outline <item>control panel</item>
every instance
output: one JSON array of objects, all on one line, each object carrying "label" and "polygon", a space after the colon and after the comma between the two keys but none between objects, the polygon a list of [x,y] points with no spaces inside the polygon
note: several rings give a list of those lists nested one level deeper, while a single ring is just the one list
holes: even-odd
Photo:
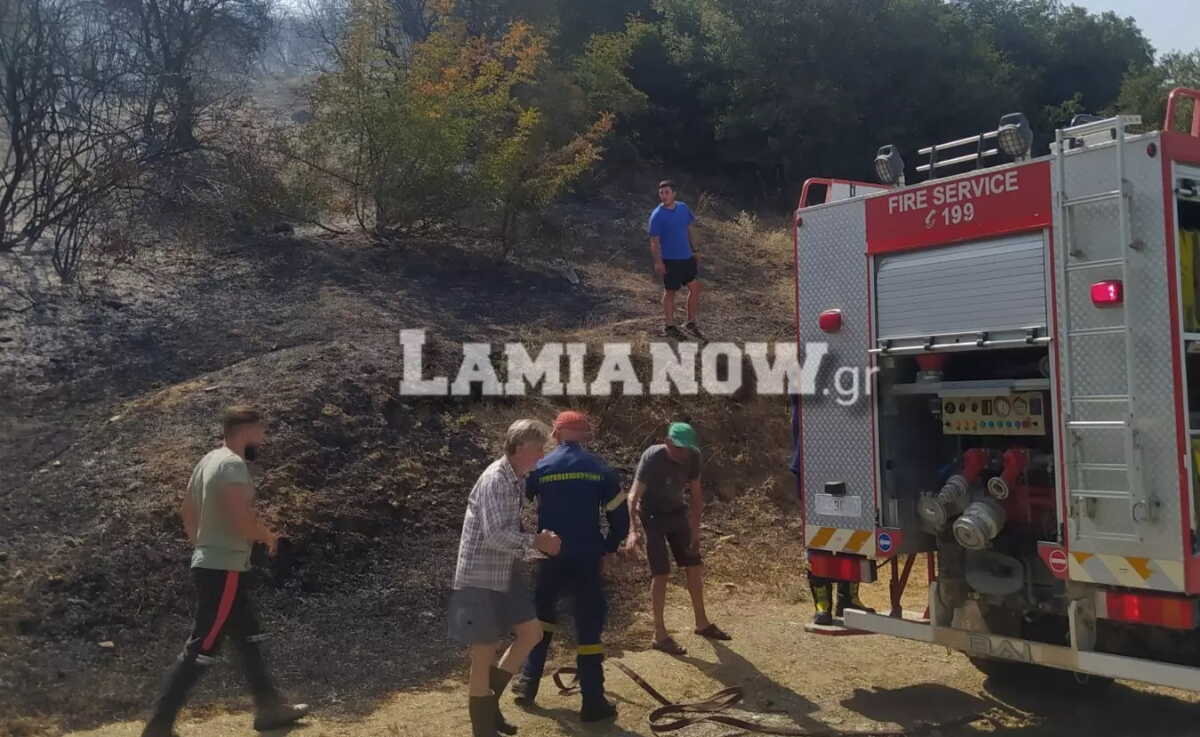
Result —
[{"label": "control panel", "polygon": [[1045,412],[1045,402],[1041,393],[1029,392],[994,396],[948,396],[940,398],[943,434],[958,435],[1042,435],[1046,433]]}]

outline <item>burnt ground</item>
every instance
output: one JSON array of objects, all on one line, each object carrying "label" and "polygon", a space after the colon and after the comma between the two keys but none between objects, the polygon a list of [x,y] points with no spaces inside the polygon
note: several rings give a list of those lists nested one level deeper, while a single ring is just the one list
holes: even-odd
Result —
[{"label": "burnt ground", "polygon": [[[398,329],[429,328],[425,371],[454,375],[461,341],[556,340],[627,339],[640,349],[659,323],[657,295],[641,233],[648,203],[604,198],[564,206],[554,214],[564,230],[555,242],[500,264],[491,245],[458,234],[382,247],[356,237],[278,236],[146,250],[134,263],[88,280],[82,295],[43,293],[36,309],[0,311],[0,517],[0,725],[17,734],[83,728],[143,714],[186,631],[191,604],[185,546],[175,508],[193,462],[218,440],[215,418],[225,404],[253,401],[270,414],[270,442],[255,468],[262,508],[289,537],[279,561],[258,561],[259,604],[271,630],[282,634],[275,659],[281,682],[306,684],[306,695],[329,713],[349,718],[370,712],[388,694],[444,678],[460,667],[461,656],[444,638],[443,608],[466,491],[494,452],[498,429],[525,413],[549,419],[557,405],[546,399],[411,398],[397,395],[402,368]],[[787,414],[783,399],[618,398],[583,399],[602,427],[598,448],[626,473],[670,417],[690,418],[710,443],[705,474],[713,505],[706,532],[715,570],[770,592],[795,597],[795,569],[799,533],[789,509]],[[705,325],[712,339],[786,340],[791,333],[788,241],[778,233],[729,223],[714,211],[704,229]],[[241,703],[235,669],[223,669],[204,682],[194,702],[202,711]],[[629,622],[645,576],[633,567],[616,574],[615,630]],[[0,265],[7,285],[27,290],[32,255]]]},{"label": "burnt ground", "polygon": [[[429,328],[426,373],[454,373],[459,341],[625,340],[641,355],[658,322],[657,294],[641,234],[646,204],[613,197],[558,208],[559,240],[500,265],[488,245],[460,235],[380,247],[354,237],[271,237],[144,251],[136,262],[87,283],[83,295],[42,294],[41,307],[16,314],[0,309],[0,585],[0,735],[58,734],[78,729],[93,737],[133,737],[186,631],[191,600],[176,502],[196,457],[218,442],[215,415],[227,403],[255,401],[271,414],[271,440],[255,470],[264,511],[289,537],[278,561],[257,560],[258,601],[268,628],[279,635],[270,647],[281,684],[319,709],[296,734],[316,737],[441,736],[462,729],[462,656],[445,640],[443,614],[465,492],[493,453],[500,428],[519,415],[551,416],[560,403],[545,398],[427,399],[399,396],[401,328]],[[1125,683],[1095,695],[1023,673],[1010,680],[986,679],[959,654],[891,638],[821,638],[806,634],[799,521],[792,504],[786,404],[780,399],[591,398],[577,402],[599,419],[598,449],[628,477],[637,456],[672,417],[693,420],[706,444],[705,487],[711,498],[704,529],[711,612],[737,638],[727,646],[711,646],[690,635],[684,591],[670,590],[669,622],[692,652],[680,661],[646,651],[645,570],[632,562],[611,570],[613,602],[607,649],[675,700],[701,699],[730,684],[745,687],[751,718],[826,733],[904,733],[945,737],[1094,737],[1101,735],[1184,737],[1195,733],[1196,696]],[[784,233],[709,205],[701,231],[707,331],[714,340],[786,340],[792,333],[789,241]],[[623,711],[617,723],[599,730],[579,728],[575,700],[544,687],[541,711],[507,713],[531,737],[570,734],[648,735],[651,699],[610,667],[607,687]],[[249,733],[245,699],[234,667],[220,667],[199,688],[180,731],[202,737]],[[0,285],[29,289],[29,259],[0,263]],[[925,593],[919,565],[905,605],[919,611]],[[728,730],[713,725],[688,728],[695,737],[726,735]],[[877,585],[864,592],[869,603],[882,606],[887,590]],[[23,308],[23,303],[0,290],[0,306]],[[559,258],[576,266],[577,283],[565,274]],[[558,647],[557,663],[569,662],[569,649]]]}]

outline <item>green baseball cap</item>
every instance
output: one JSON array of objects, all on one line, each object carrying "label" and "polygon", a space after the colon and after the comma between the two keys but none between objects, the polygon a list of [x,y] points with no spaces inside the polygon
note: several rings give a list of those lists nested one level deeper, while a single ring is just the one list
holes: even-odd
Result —
[{"label": "green baseball cap", "polygon": [[697,435],[695,431],[690,424],[679,422],[674,422],[669,425],[667,433],[668,439],[674,446],[688,448],[700,452]]}]

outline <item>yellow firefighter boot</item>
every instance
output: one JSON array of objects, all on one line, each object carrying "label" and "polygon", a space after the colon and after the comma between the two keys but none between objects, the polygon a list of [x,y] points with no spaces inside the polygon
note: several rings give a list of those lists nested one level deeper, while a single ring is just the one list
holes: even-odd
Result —
[{"label": "yellow firefighter boot", "polygon": [[853,609],[863,611],[867,613],[875,613],[874,609],[864,604],[859,597],[859,582],[839,582],[835,616],[843,617],[845,609]]},{"label": "yellow firefighter boot", "polygon": [[826,580],[810,580],[810,589],[812,594],[815,612],[812,624],[823,626],[829,626],[833,624],[832,610],[833,606],[833,583]]}]

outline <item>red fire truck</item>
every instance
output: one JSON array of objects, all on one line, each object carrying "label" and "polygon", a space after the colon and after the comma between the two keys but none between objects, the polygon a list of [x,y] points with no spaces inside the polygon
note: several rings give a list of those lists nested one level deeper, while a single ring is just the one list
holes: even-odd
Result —
[{"label": "red fire truck", "polygon": [[[1127,679],[1200,691],[1200,312],[1197,305],[1200,251],[1200,90],[1173,90],[1163,131],[1142,132],[1138,116],[1080,119],[1056,133],[1048,156],[1032,157],[1033,131],[1020,113],[1003,117],[997,130],[921,149],[916,170],[926,181],[905,184],[906,166],[895,147],[884,146],[875,161],[881,184],[815,178],[806,183],[795,221],[798,341],[829,346],[816,386],[830,386],[839,367],[858,367],[871,376],[869,397],[849,406],[828,391],[801,398],[797,441],[809,563],[815,576],[841,581],[875,581],[881,568],[890,569],[892,611],[878,614],[847,610],[844,629],[902,637],[962,650],[985,672],[1020,663],[1073,671],[1082,680]],[[925,616],[902,612],[900,598],[918,556],[927,556],[930,584]],[[1191,105],[1187,131],[1172,127]]]}]

